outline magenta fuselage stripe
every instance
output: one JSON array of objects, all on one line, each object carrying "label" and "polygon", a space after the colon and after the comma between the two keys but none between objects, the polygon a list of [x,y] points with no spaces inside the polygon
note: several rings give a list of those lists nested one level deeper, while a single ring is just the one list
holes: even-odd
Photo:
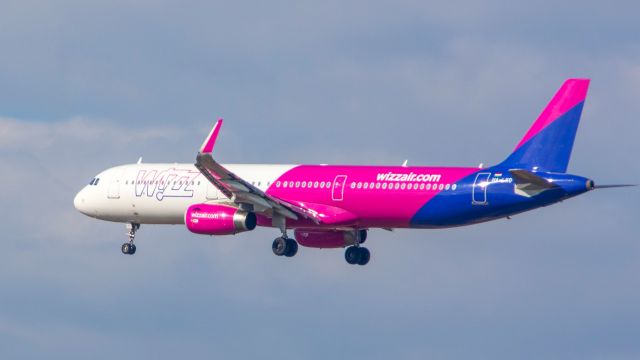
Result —
[{"label": "magenta fuselage stripe", "polygon": [[522,139],[515,148],[516,150],[545,128],[571,109],[586,99],[587,90],[589,85],[589,80],[578,79],[574,80],[569,80],[564,83]]},{"label": "magenta fuselage stripe", "polygon": [[[267,194],[327,215],[326,227],[348,226],[377,227],[408,227],[413,216],[431,199],[443,191],[449,191],[459,180],[479,170],[475,168],[433,167],[402,167],[301,165],[293,168],[278,178],[267,190]],[[290,221],[287,225],[296,226],[311,225],[308,221]],[[263,220],[258,223],[263,224]]]}]

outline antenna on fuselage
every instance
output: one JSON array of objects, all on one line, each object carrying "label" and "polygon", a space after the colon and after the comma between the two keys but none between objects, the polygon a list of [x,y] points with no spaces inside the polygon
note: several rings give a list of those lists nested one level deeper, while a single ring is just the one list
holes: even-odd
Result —
[{"label": "antenna on fuselage", "polygon": [[142,162],[142,156],[140,157],[139,158],[137,162],[137,164],[141,164]]},{"label": "antenna on fuselage", "polygon": [[403,162],[402,167],[407,167],[408,159],[407,159]]}]

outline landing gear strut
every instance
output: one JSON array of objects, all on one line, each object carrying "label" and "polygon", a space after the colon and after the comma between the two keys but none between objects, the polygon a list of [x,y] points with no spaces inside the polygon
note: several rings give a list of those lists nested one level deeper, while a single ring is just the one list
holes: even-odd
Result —
[{"label": "landing gear strut", "polygon": [[365,265],[369,262],[370,258],[370,252],[367,248],[359,246],[366,241],[367,231],[363,229],[357,231],[356,234],[355,244],[347,248],[345,252],[345,259],[349,264],[356,265]]},{"label": "landing gear strut", "polygon": [[127,223],[126,228],[128,231],[129,242],[125,242],[121,247],[121,250],[123,254],[131,255],[135,254],[136,250],[136,246],[134,243],[135,235],[137,231],[140,227],[140,224],[136,223]]}]

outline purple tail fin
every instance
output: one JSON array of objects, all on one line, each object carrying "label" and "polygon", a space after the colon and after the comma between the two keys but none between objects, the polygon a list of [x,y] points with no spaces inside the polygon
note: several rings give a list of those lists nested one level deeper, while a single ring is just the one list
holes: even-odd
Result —
[{"label": "purple tail fin", "polygon": [[501,165],[514,169],[525,169],[555,172],[566,172],[588,88],[590,79],[567,79],[525,135],[520,141],[513,152]]}]

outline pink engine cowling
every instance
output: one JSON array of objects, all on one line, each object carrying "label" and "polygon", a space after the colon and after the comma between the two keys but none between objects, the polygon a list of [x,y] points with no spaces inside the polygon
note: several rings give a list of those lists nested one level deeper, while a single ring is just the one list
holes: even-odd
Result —
[{"label": "pink engine cowling", "polygon": [[196,204],[191,206],[186,210],[185,217],[185,224],[188,230],[194,233],[210,235],[228,235],[235,234],[240,232],[252,230],[256,227],[257,219],[254,213],[241,210],[230,206],[207,204]]},{"label": "pink engine cowling", "polygon": [[301,246],[316,248],[340,248],[352,245],[356,243],[356,237],[359,237],[359,243],[363,243],[366,239],[367,230],[357,230],[347,231],[329,230],[307,229],[295,229],[294,234],[296,240]]}]

